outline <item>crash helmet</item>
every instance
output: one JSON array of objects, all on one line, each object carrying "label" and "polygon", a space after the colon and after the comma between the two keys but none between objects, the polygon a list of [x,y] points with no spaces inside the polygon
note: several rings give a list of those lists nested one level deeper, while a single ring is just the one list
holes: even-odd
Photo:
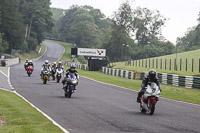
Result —
[{"label": "crash helmet", "polygon": [[76,66],[75,62],[74,64],[73,62],[70,67],[70,68],[72,71],[75,70]]},{"label": "crash helmet", "polygon": [[32,60],[29,60],[29,63],[32,63]]},{"label": "crash helmet", "polygon": [[62,63],[60,60],[58,63],[59,68],[60,66],[61,68]]},{"label": "crash helmet", "polygon": [[49,63],[49,61],[47,60],[45,60],[45,64],[48,65]]},{"label": "crash helmet", "polygon": [[26,63],[27,62],[30,60],[26,59]]},{"label": "crash helmet", "polygon": [[56,62],[53,62],[53,65],[56,65]]},{"label": "crash helmet", "polygon": [[156,75],[156,70],[152,69],[150,71],[149,69],[148,75],[150,79],[151,80],[155,79]]}]

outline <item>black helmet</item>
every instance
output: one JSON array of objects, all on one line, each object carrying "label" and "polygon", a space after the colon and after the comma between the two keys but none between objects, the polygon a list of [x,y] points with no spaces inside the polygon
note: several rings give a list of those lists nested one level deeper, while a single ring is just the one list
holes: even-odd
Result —
[{"label": "black helmet", "polygon": [[152,69],[148,72],[148,73],[150,80],[153,80],[156,76],[156,70]]}]

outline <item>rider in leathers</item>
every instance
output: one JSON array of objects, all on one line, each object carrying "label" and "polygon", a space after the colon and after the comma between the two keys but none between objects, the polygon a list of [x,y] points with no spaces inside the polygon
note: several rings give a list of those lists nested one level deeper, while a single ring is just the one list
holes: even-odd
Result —
[{"label": "rider in leathers", "polygon": [[45,71],[45,69],[49,72],[49,76],[50,76],[51,68],[48,60],[45,60],[45,64],[42,65],[41,74],[40,73],[41,77],[44,69]]},{"label": "rider in leathers", "polygon": [[145,77],[144,78],[142,82],[140,91],[138,92],[137,101],[139,103],[140,103],[140,99],[142,95],[143,95],[145,91],[145,86],[146,88],[149,82],[153,82],[156,83],[160,90],[161,91],[160,83],[158,77],[156,75],[156,71],[153,69],[149,71],[147,76]]},{"label": "rider in leathers", "polygon": [[32,60],[29,60],[28,63],[27,67],[28,65],[28,67],[31,66],[34,68],[34,66]]},{"label": "rider in leathers", "polygon": [[[71,64],[70,69],[67,69],[66,72],[66,76],[63,80],[63,82],[62,80],[63,86],[66,82],[69,74],[70,75],[72,73],[74,73],[77,79],[78,80],[79,80],[79,76],[77,71],[75,70],[76,66],[75,64]],[[68,83],[66,87],[65,85],[66,89],[68,87]],[[75,89],[76,91],[76,88]]]}]

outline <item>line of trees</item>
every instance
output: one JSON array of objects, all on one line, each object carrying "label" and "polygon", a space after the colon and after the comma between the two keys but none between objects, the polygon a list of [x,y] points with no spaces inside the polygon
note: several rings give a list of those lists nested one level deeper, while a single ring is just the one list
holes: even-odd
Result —
[{"label": "line of trees", "polygon": [[174,45],[170,42],[165,40],[161,34],[161,30],[166,20],[158,11],[152,11],[146,8],[140,8],[132,9],[129,3],[125,1],[113,15],[112,18],[106,18],[104,14],[98,9],[96,9],[90,6],[73,6],[69,9],[64,11],[61,9],[52,9],[53,13],[53,16],[60,16],[60,19],[56,18],[55,26],[52,33],[47,35],[48,37],[73,43],[79,47],[102,48],[107,49],[107,54],[112,61],[119,61],[131,59],[138,59],[163,55],[174,53],[175,49]]},{"label": "line of trees", "polygon": [[44,38],[44,34],[45,32],[49,32],[53,26],[53,24],[52,13],[49,6],[50,6],[50,0],[1,0],[0,5],[0,53],[5,52],[9,52],[13,49],[17,49],[26,52],[30,50],[34,50],[42,41]]},{"label": "line of trees", "polygon": [[198,21],[198,25],[191,28],[188,28],[188,29],[183,37],[178,37],[176,43],[177,41],[177,46],[179,50],[184,51],[188,51],[198,49],[200,48],[200,13],[199,11],[199,16],[197,20]]}]

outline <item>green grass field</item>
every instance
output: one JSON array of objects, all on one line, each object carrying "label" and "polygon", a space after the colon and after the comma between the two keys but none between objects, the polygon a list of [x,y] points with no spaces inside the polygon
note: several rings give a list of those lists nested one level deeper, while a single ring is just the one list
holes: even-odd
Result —
[{"label": "green grass field", "polygon": [[[199,69],[200,50],[200,49],[196,50],[187,52],[179,53],[177,55],[177,71],[174,70],[176,55],[176,54],[169,55],[152,58],[145,59],[141,60],[136,60],[131,62],[131,66],[126,66],[124,62],[120,62],[114,63],[113,62],[114,68],[130,70],[138,72],[144,72],[150,70],[148,69],[153,69],[157,70],[157,72],[167,73],[171,73],[176,74],[190,76],[200,76]],[[192,70],[192,58],[194,60],[193,73]],[[187,72],[186,69],[186,58],[187,60]],[[158,64],[156,69],[156,59]],[[162,70],[161,67],[161,58],[162,60]],[[165,59],[166,61],[166,71],[165,68]],[[170,59],[171,61],[171,70],[170,67]],[[180,63],[181,62],[182,62],[181,65],[182,64],[180,69]],[[149,59],[150,61],[150,68],[149,65]],[[153,65],[153,61],[154,63],[154,68]],[[144,67],[147,66],[147,68]],[[179,60],[183,60],[181,61]],[[133,65],[134,63],[134,67]],[[137,63],[137,67],[136,65]]]},{"label": "green grass field", "polygon": [[[0,90],[0,133],[62,133],[63,131],[52,123],[52,122],[45,117],[43,115],[30,105],[21,98],[15,94],[14,93]],[[31,59],[37,58],[39,57],[45,52],[46,48],[44,44],[41,44],[42,47],[39,55],[38,52],[39,48],[35,51],[31,51],[30,53],[26,53],[22,55],[20,55],[21,61],[22,62],[24,62],[26,58]],[[7,74],[7,67],[1,67],[0,70],[6,74]],[[3,121],[3,126],[2,124]]]},{"label": "green grass field", "polygon": [[26,102],[21,98],[15,94],[11,92],[3,91],[0,90],[0,120],[2,120],[5,122],[4,124],[0,126],[0,132],[3,133],[62,133],[63,131],[56,126],[50,121],[40,113],[34,108]]}]

